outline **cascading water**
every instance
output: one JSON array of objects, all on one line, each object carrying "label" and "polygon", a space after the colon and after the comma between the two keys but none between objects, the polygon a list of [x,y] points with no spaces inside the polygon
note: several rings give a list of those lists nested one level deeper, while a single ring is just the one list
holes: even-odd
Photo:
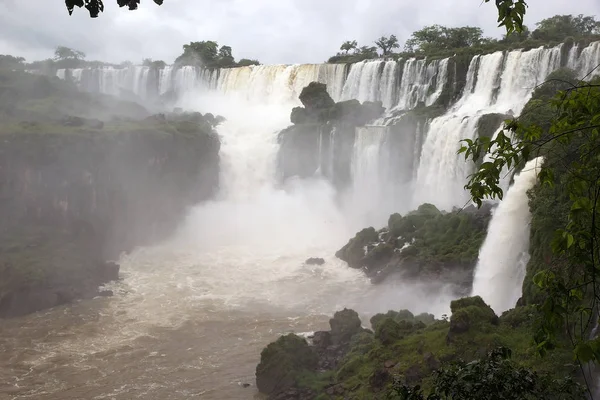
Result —
[{"label": "cascading water", "polygon": [[560,68],[561,56],[561,45],[551,49],[540,48],[528,51],[513,51],[506,54],[499,52],[487,55],[474,57],[471,62],[467,76],[467,82],[461,99],[444,115],[433,120],[430,125],[421,154],[419,167],[417,172],[415,196],[413,200],[413,206],[428,202],[447,210],[455,206],[464,206],[468,200],[468,194],[462,189],[468,176],[472,170],[472,165],[465,163],[463,157],[457,154],[462,139],[475,139],[478,135],[479,118],[488,113],[519,114],[529,99],[535,87],[542,82],[553,71]]},{"label": "cascading water", "polygon": [[529,257],[529,243],[531,214],[529,208],[529,199],[527,193],[536,183],[539,170],[543,161],[541,156],[528,162],[523,169],[515,178],[514,183],[508,190],[504,199],[495,210],[488,229],[488,233],[479,255],[479,259],[476,268],[472,294],[481,296],[493,309],[498,314],[514,307],[522,292],[522,286]]},{"label": "cascading water", "polygon": [[369,224],[377,226],[383,225],[389,216],[382,204],[374,205],[380,201],[386,199],[390,193],[386,193],[390,179],[389,175],[391,166],[389,154],[389,134],[386,126],[367,126],[357,128],[356,130],[352,160],[352,168],[353,186],[351,190],[351,212],[357,220],[356,231]]}]

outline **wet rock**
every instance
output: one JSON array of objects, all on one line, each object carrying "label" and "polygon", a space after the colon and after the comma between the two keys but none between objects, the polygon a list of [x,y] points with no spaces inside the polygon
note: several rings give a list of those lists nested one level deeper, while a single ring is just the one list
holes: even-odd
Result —
[{"label": "wet rock", "polygon": [[324,331],[317,331],[319,332],[315,332],[312,342],[315,347],[323,349],[328,347],[331,343],[331,336],[330,332]]},{"label": "wet rock", "polygon": [[98,273],[99,280],[103,283],[109,282],[111,281],[115,281],[119,279],[119,275],[120,267],[118,263],[112,262],[105,262],[100,265]]},{"label": "wet rock", "polygon": [[300,100],[304,106],[309,112],[315,110],[323,110],[328,109],[334,106],[335,102],[328,93],[326,84],[316,82],[312,82],[302,90],[299,97]]},{"label": "wet rock", "polygon": [[338,345],[348,343],[354,335],[362,331],[361,322],[356,311],[349,309],[344,309],[344,310],[336,312],[330,322],[332,343]]},{"label": "wet rock", "polygon": [[310,258],[305,261],[305,264],[310,265],[323,265],[325,262],[326,261],[322,258]]},{"label": "wet rock", "polygon": [[266,394],[276,394],[288,391],[293,388],[299,375],[307,371],[312,371],[316,370],[318,362],[318,357],[308,345],[306,340],[293,334],[279,337],[275,342],[269,344],[261,353],[261,359],[256,369],[256,380],[259,391]]},{"label": "wet rock", "polygon": [[355,235],[346,245],[336,252],[335,256],[347,262],[351,268],[361,268],[363,265],[363,259],[367,253],[366,249],[368,245],[379,242],[379,236],[377,232],[373,227],[369,227],[362,230]]}]

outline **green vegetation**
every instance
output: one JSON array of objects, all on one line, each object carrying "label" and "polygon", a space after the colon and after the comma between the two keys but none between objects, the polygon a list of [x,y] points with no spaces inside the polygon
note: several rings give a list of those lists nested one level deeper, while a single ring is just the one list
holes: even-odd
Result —
[{"label": "green vegetation", "polygon": [[184,53],[175,60],[175,65],[186,65],[201,66],[209,68],[228,68],[242,66],[257,65],[261,64],[255,60],[242,59],[238,64],[235,60],[232,54],[232,48],[226,45],[219,47],[218,43],[214,41],[201,41],[199,42],[191,42],[183,46]]},{"label": "green vegetation", "polygon": [[[506,122],[504,131],[493,140],[481,138],[474,141],[466,140],[460,151],[468,158],[477,162],[484,156],[491,157],[470,177],[466,187],[479,205],[484,197],[502,197],[502,191],[498,186],[500,171],[504,168],[521,168],[526,161],[538,155],[546,157],[538,176],[541,184],[532,191],[530,205],[532,210],[531,259],[524,284],[524,301],[536,305],[541,315],[540,327],[534,331],[537,352],[548,357],[555,356],[557,342],[567,342],[580,369],[587,363],[600,361],[600,338],[591,335],[592,328],[597,322],[599,300],[600,256],[598,219],[600,212],[597,206],[600,195],[600,161],[597,154],[600,144],[600,80],[596,78],[588,82],[575,80],[571,71],[561,70],[537,90],[521,116]],[[537,35],[556,37],[561,33],[581,35],[598,33],[598,24],[593,17],[556,16],[538,24]],[[515,134],[521,140],[515,144],[507,138]]]},{"label": "green vegetation", "polygon": [[[314,399],[364,399],[368,398],[423,399],[423,392],[440,397],[429,397],[430,400],[453,399],[488,399],[494,389],[506,399],[584,399],[580,388],[572,379],[561,379],[567,376],[575,376],[577,366],[572,363],[570,346],[565,342],[557,342],[552,356],[541,358],[537,352],[536,345],[532,338],[540,319],[540,313],[533,307],[520,307],[497,317],[488,305],[478,297],[456,300],[451,304],[452,314],[450,320],[436,320],[428,314],[416,316],[406,310],[375,315],[370,321],[374,332],[353,329],[348,348],[333,370],[317,371],[315,367],[303,369],[301,375],[294,371],[289,381],[300,390],[308,388],[314,392]],[[317,347],[308,347],[298,338],[294,342],[302,342],[300,351],[324,357],[327,353]],[[298,365],[298,362],[286,361],[286,365]],[[291,340],[287,337],[276,342]],[[289,351],[287,357],[295,352]]]},{"label": "green vegetation", "polygon": [[[596,21],[594,16],[572,15],[559,15],[542,20],[536,24],[537,28],[532,32],[523,23],[522,16],[525,11],[525,2],[521,0],[516,1],[508,0],[497,2],[504,15],[498,20],[503,24],[507,24],[507,32],[501,39],[485,38],[481,28],[469,26],[459,27],[449,27],[437,25],[427,26],[413,33],[404,45],[404,51],[399,53],[393,53],[392,50],[400,47],[395,36],[383,37],[375,42],[381,50],[381,57],[392,57],[397,59],[412,57],[421,57],[436,58],[466,55],[471,57],[477,54],[484,54],[499,51],[519,49],[530,49],[542,46],[554,46],[566,41],[571,45],[575,42],[596,40],[600,39],[600,22]],[[359,47],[356,41],[345,41],[341,47],[341,52],[327,60],[332,63],[353,63],[369,59],[376,59],[380,57],[376,47]]]}]

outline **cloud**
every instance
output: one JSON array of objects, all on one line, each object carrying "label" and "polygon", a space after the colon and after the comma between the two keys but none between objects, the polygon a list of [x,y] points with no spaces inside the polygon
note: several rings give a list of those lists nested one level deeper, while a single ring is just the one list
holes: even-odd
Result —
[{"label": "cloud", "polygon": [[[191,41],[212,40],[232,46],[235,58],[256,58],[265,63],[320,63],[337,52],[341,43],[346,40],[355,39],[361,44],[370,44],[381,35],[396,34],[402,42],[414,31],[434,23],[450,26],[474,25],[482,27],[488,36],[499,36],[503,31],[496,27],[496,10],[492,3],[485,4],[480,0],[222,0],[166,0],[161,8],[148,0],[144,0],[139,10],[132,12],[118,8],[115,0],[105,0],[106,10],[98,19],[90,19],[85,10],[76,9],[73,15],[69,17],[61,1],[35,0],[0,0],[0,52],[24,56],[29,60],[51,57],[55,46],[63,45],[84,51],[89,58],[115,62],[127,60],[138,62],[147,57],[172,62],[181,52],[182,45]],[[596,0],[579,0],[575,2],[560,0],[530,0],[526,23],[532,27],[539,20],[558,14],[577,14],[600,15],[600,3]]]}]

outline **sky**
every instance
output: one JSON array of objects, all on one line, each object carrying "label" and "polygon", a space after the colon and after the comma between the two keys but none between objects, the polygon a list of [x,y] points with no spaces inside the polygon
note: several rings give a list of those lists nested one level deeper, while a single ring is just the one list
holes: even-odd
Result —
[{"label": "sky", "polygon": [[[415,31],[427,25],[438,24],[448,26],[481,26],[487,36],[499,37],[503,30],[497,27],[497,11],[493,2],[485,3],[481,0],[165,0],[160,8],[150,0],[142,0],[140,8],[134,12],[118,7],[115,0],[104,0],[105,12],[95,19],[90,19],[86,9],[76,9],[72,16],[68,15],[63,0],[0,0],[0,53],[22,56],[30,61],[52,57],[55,46],[66,46],[86,52],[88,60],[99,60],[115,63],[126,61],[140,63],[144,57],[171,63],[182,51],[182,45],[192,41],[211,40],[231,46],[235,59],[246,58],[257,59],[265,64],[321,63],[336,53],[345,40],[357,40],[360,45],[372,45],[373,41],[383,35],[395,34],[402,44]],[[582,14],[600,16],[600,0],[528,0],[529,6],[525,21],[532,28],[537,21],[558,14]]]}]

